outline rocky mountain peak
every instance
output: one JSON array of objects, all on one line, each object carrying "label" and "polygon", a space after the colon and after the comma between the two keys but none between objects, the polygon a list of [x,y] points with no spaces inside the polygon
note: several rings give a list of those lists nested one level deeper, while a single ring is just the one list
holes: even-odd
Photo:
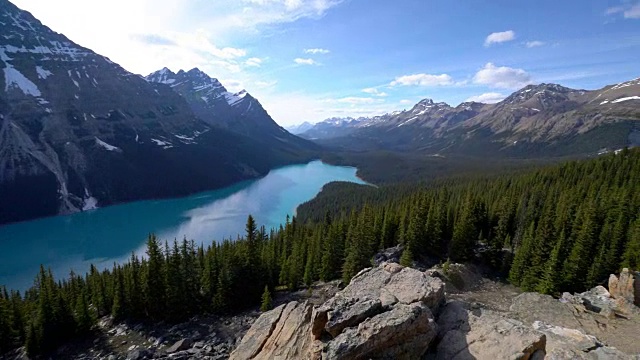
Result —
[{"label": "rocky mountain peak", "polygon": [[581,91],[572,89],[556,84],[541,83],[536,85],[528,85],[520,90],[515,92],[500,103],[511,106],[518,105],[539,110],[548,108],[556,104],[570,100]]},{"label": "rocky mountain peak", "polygon": [[446,109],[451,107],[447,103],[441,102],[435,103],[434,100],[426,98],[422,100],[415,105],[410,112],[416,115],[421,115],[428,112],[432,111],[436,111]]},{"label": "rocky mountain peak", "polygon": [[161,83],[169,85],[175,83],[176,79],[176,74],[166,67],[162,68],[162,69],[152,73],[147,76],[146,79],[151,82]]},{"label": "rocky mountain peak", "polygon": [[434,103],[433,99],[427,98],[424,99],[418,102],[418,104],[425,105],[433,105]]},{"label": "rocky mountain peak", "polygon": [[486,104],[478,102],[470,101],[468,102],[464,102],[455,107],[456,110],[476,110],[485,106]]}]

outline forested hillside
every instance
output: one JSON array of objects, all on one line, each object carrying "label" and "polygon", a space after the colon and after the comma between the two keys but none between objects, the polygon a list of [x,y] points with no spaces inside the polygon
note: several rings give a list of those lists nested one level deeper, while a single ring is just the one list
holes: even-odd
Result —
[{"label": "forested hillside", "polygon": [[378,250],[400,243],[405,245],[402,262],[407,264],[426,257],[456,261],[481,261],[493,266],[521,288],[551,294],[585,289],[602,281],[622,267],[640,268],[640,164],[640,150],[626,150],[591,160],[571,162],[524,173],[442,180],[419,187],[412,185],[367,190],[363,198],[350,199],[354,204],[363,199],[368,201],[348,212],[332,213],[337,203],[316,203],[310,213],[324,213],[320,220],[301,223],[293,218],[280,228],[269,231],[259,229],[249,216],[244,238],[203,247],[188,241],[170,244],[149,235],[146,258],[132,257],[128,263],[105,271],[94,268],[85,276],[73,275],[60,282],[55,281],[50,272],[42,268],[33,287],[24,294],[6,290],[0,293],[0,353],[25,342],[30,354],[47,353],[70,338],[87,334],[98,317],[110,314],[117,320],[177,321],[202,312],[231,312],[260,304],[261,293],[266,301],[270,292],[280,285],[292,289],[310,284],[314,281],[341,278],[348,281],[361,269],[370,265],[370,259]]}]

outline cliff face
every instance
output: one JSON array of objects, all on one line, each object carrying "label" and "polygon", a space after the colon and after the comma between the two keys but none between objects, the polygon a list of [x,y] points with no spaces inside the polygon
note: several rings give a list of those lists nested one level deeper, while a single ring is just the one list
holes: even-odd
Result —
[{"label": "cliff face", "polygon": [[[561,300],[535,293],[526,293],[513,297],[510,309],[468,301],[465,296],[481,295],[478,289],[470,290],[485,280],[463,275],[473,273],[463,265],[456,265],[445,270],[437,268],[423,272],[393,263],[383,263],[377,267],[364,270],[355,277],[347,287],[319,306],[314,306],[307,302],[293,301],[261,314],[231,355],[231,359],[509,359],[639,359],[640,355],[628,355],[598,339],[594,334],[607,337],[616,336],[603,326],[605,322],[612,327],[621,327],[636,334],[640,328],[639,310],[622,295],[613,296],[605,289],[597,288],[581,294],[565,294]],[[632,343],[620,341],[627,351],[637,352]],[[464,284],[465,289],[458,289],[450,283],[453,278],[459,284]],[[613,314],[625,314],[623,321]],[[445,290],[452,295],[445,296]]]}]

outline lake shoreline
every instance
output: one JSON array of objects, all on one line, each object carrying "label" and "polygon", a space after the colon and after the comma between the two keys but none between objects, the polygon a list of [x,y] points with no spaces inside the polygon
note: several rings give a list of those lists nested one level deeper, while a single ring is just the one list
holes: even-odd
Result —
[{"label": "lake shoreline", "polygon": [[22,289],[29,287],[41,263],[50,268],[57,277],[66,277],[70,269],[79,274],[84,274],[90,264],[110,268],[114,263],[130,257],[132,252],[144,255],[144,242],[151,232],[163,241],[181,240],[185,237],[204,244],[237,238],[237,234],[243,234],[247,217],[250,213],[259,224],[268,228],[276,228],[285,222],[286,216],[295,214],[299,205],[316,197],[327,183],[335,181],[366,183],[356,176],[357,168],[331,165],[319,160],[315,160],[308,163],[283,166],[272,170],[261,178],[241,181],[228,187],[194,193],[184,197],[167,199],[149,199],[108,206],[94,210],[2,225],[0,231],[0,285]]}]

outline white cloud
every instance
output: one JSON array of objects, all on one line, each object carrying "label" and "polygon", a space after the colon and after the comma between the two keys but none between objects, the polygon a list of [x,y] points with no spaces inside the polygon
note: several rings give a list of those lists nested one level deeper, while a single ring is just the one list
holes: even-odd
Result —
[{"label": "white cloud", "polygon": [[605,12],[606,15],[613,15],[617,14],[622,13],[625,19],[640,19],[640,1],[636,4],[626,4],[618,6],[608,8]]},{"label": "white cloud", "polygon": [[[345,98],[340,98],[334,101],[340,103],[344,103],[353,105],[360,104],[370,104],[383,101],[385,100],[371,98],[367,97],[343,97]],[[335,100],[330,100],[327,102],[332,102]]]},{"label": "white cloud", "polygon": [[403,99],[398,102],[401,104],[413,104],[414,102],[410,100],[406,99]]},{"label": "white cloud", "polygon": [[318,65],[318,63],[314,60],[310,58],[297,58],[293,60],[296,64],[303,65]]},{"label": "white cloud", "polygon": [[640,3],[634,5],[630,8],[624,12],[624,17],[628,19],[640,19]]},{"label": "white cloud", "polygon": [[617,13],[622,12],[626,9],[625,8],[624,6],[615,6],[613,7],[607,8],[607,10],[605,12],[606,15],[612,15]]},{"label": "white cloud", "polygon": [[489,104],[496,103],[501,101],[506,98],[506,96],[502,94],[495,92],[491,92],[487,93],[484,93],[480,95],[472,96],[465,100],[465,102],[477,102]]},{"label": "white cloud", "polygon": [[453,84],[453,80],[451,76],[447,74],[434,75],[421,73],[421,74],[406,75],[398,77],[393,81],[389,84],[392,86],[402,85],[403,86],[444,86]]},{"label": "white cloud", "polygon": [[261,67],[263,60],[259,58],[253,57],[251,58],[250,58],[245,61],[245,65],[251,67]]},{"label": "white cloud", "polygon": [[339,117],[350,116],[354,117],[378,115],[397,110],[402,110],[405,105],[397,104],[390,104],[385,102],[381,99],[363,100],[355,100],[348,98],[329,98],[325,95],[320,94],[316,95],[300,93],[263,93],[257,90],[256,95],[267,111],[277,123],[283,126],[298,124],[304,121],[317,122],[332,117]]},{"label": "white cloud", "polygon": [[535,47],[544,46],[546,43],[542,41],[536,40],[532,41],[530,41],[526,42],[526,46],[527,48],[531,48]]},{"label": "white cloud", "polygon": [[527,84],[531,83],[531,77],[525,70],[506,67],[497,67],[492,63],[488,63],[474,75],[473,82],[477,84],[484,85],[496,88],[517,89],[527,85]]},{"label": "white cloud", "polygon": [[244,89],[245,89],[245,87],[242,81],[237,79],[221,79],[220,82],[224,85],[227,90],[233,93],[238,92]]},{"label": "white cloud", "polygon": [[304,49],[304,53],[309,54],[326,54],[330,53],[330,51],[326,49],[318,48],[312,48],[310,49]]},{"label": "white cloud", "polygon": [[485,41],[484,46],[489,46],[492,44],[497,43],[501,43],[511,41],[515,39],[515,32],[512,30],[507,30],[509,31],[497,32],[492,33],[486,37]]},{"label": "white cloud", "polygon": [[274,80],[275,81],[255,81],[254,84],[256,87],[261,88],[270,88],[275,86],[278,82]]},{"label": "white cloud", "polygon": [[372,88],[368,88],[362,89],[362,92],[380,97],[384,97],[388,96],[388,94],[384,92],[379,91],[377,88],[371,87]]}]

